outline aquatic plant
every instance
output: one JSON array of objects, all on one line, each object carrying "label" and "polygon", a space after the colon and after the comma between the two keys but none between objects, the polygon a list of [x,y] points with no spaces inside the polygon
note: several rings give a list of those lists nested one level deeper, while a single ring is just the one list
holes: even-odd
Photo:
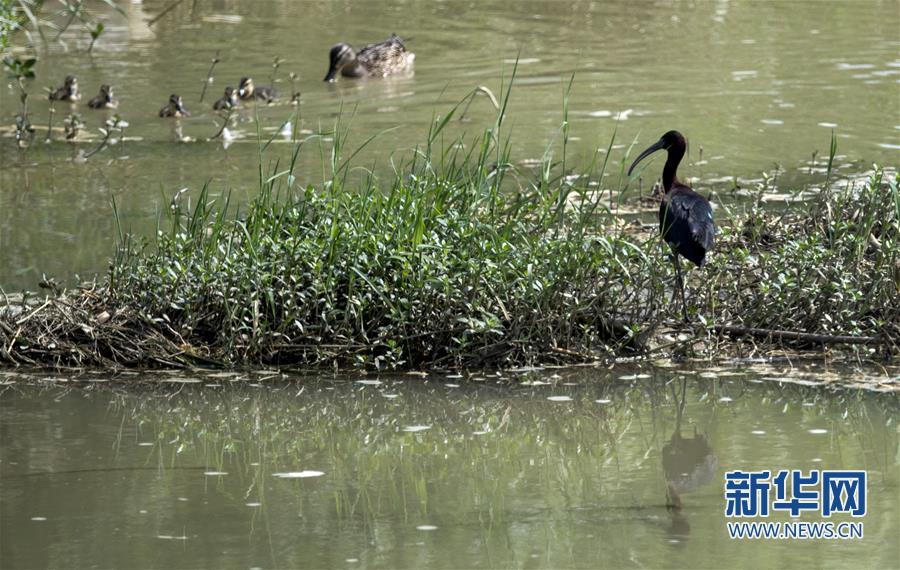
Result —
[{"label": "aquatic plant", "polygon": [[163,319],[230,360],[261,359],[265,361],[312,363],[338,360],[363,366],[388,367],[470,363],[514,363],[533,355],[572,350],[570,341],[556,345],[557,340],[577,341],[580,350],[633,343],[630,328],[616,324],[615,293],[638,278],[645,287],[656,287],[651,281],[626,273],[643,250],[620,235],[588,235],[597,228],[577,211],[564,211],[565,231],[559,231],[557,190],[541,195],[539,186],[520,193],[502,192],[504,170],[491,165],[511,163],[504,148],[490,132],[464,157],[459,148],[437,154],[433,145],[449,115],[431,133],[423,151],[415,154],[386,186],[367,173],[358,188],[348,188],[349,162],[341,155],[349,132],[340,125],[335,128],[333,152],[327,158],[331,173],[323,188],[289,189],[295,165],[261,174],[262,191],[241,216],[226,215],[227,204],[211,205],[204,190],[190,210],[179,197],[173,201],[166,226],[149,249],[126,240],[110,278],[118,301],[141,309],[146,319]]},{"label": "aquatic plant", "polygon": [[[47,44],[46,30],[56,30],[56,35],[52,41],[59,41],[62,35],[77,21],[90,38],[90,42],[86,51],[90,54],[96,42],[102,35],[105,29],[104,25],[96,19],[84,0],[74,0],[60,3],[59,9],[47,13],[46,3],[42,0],[0,0],[0,54],[9,48],[16,31],[24,34],[27,42],[32,45],[36,43],[33,35],[37,34],[43,42]],[[126,15],[115,0],[102,0],[104,4],[112,8],[121,15]]]},{"label": "aquatic plant", "polygon": [[0,0],[0,52],[5,51],[10,45],[10,40],[13,34],[18,30],[23,29],[28,21],[28,13],[22,8],[27,8],[32,3],[28,0]]},{"label": "aquatic plant", "polygon": [[[825,188],[814,206],[768,213],[757,205],[744,212],[730,212],[706,268],[689,273],[687,286],[693,290],[692,325],[678,324],[668,298],[674,276],[654,225],[626,223],[611,209],[607,196],[623,198],[627,186],[603,190],[610,158],[594,159],[583,174],[572,177],[565,153],[568,129],[567,100],[557,142],[550,144],[536,172],[516,167],[504,126],[509,94],[504,91],[493,123],[474,139],[444,141],[444,129],[468,99],[436,118],[423,143],[384,179],[352,161],[378,134],[348,152],[351,129],[339,118],[333,131],[297,141],[289,164],[265,164],[266,141],[260,140],[259,194],[244,207],[234,207],[227,196],[214,201],[205,187],[198,195],[175,194],[152,240],[137,238],[120,229],[120,245],[105,283],[36,305],[22,301],[20,309],[0,310],[0,359],[9,362],[133,364],[208,364],[269,363],[299,366],[350,366],[366,368],[476,367],[605,359],[641,354],[713,356],[745,348],[757,353],[781,346],[807,349],[856,344],[855,357],[897,354],[900,335],[900,229],[899,183],[877,168],[864,184]],[[299,153],[311,148],[320,153],[324,175],[321,185],[298,186],[295,169]]]},{"label": "aquatic plant", "polygon": [[91,41],[86,52],[91,53],[96,42],[103,33],[105,28],[102,22],[97,22],[88,27],[88,29],[91,39]]},{"label": "aquatic plant", "polygon": [[[102,150],[109,144],[114,132],[118,132],[120,136],[120,140],[124,138],[124,131],[129,125],[126,120],[121,119],[119,115],[115,114],[104,122],[104,126],[98,129],[102,137],[98,145],[90,151],[81,155],[81,159],[85,160],[98,153]],[[77,118],[71,124],[76,124]],[[76,130],[75,135],[78,135]]]},{"label": "aquatic plant", "polygon": [[806,212],[791,211],[780,215],[754,209],[736,224],[724,228],[719,249],[708,267],[709,287],[705,292],[708,311],[720,322],[734,322],[772,329],[818,332],[837,335],[879,335],[886,341],[895,342],[900,332],[900,195],[897,178],[888,179],[880,168],[865,181],[840,190],[826,189],[812,203],[804,205]]},{"label": "aquatic plant", "polygon": [[26,148],[30,143],[36,129],[31,125],[28,112],[28,99],[29,95],[25,85],[25,79],[34,79],[35,75],[33,68],[37,60],[33,57],[24,59],[14,56],[5,56],[2,61],[9,77],[14,80],[19,92],[20,109],[15,119],[16,125],[16,140],[19,148]]},{"label": "aquatic plant", "polygon": [[199,100],[202,104],[209,85],[213,84],[214,78],[213,73],[216,65],[221,62],[220,56],[220,50],[216,50],[215,55],[211,58],[211,62],[202,89]]}]

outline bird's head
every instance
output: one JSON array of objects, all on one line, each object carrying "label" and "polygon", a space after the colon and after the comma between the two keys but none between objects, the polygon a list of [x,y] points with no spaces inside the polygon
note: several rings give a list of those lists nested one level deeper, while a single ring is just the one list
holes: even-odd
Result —
[{"label": "bird's head", "polygon": [[329,53],[329,70],[323,81],[333,81],[338,72],[346,65],[352,62],[357,57],[351,46],[345,43],[340,43],[333,46]]},{"label": "bird's head", "polygon": [[664,133],[658,141],[643,151],[634,161],[630,167],[627,174],[630,176],[632,172],[640,161],[657,151],[662,150],[670,151],[673,149],[679,150],[683,153],[687,145],[686,140],[682,134],[674,129]]},{"label": "bird's head", "polygon": [[175,109],[183,114],[188,114],[183,104],[183,100],[181,96],[174,93],[170,95],[169,102]]},{"label": "bird's head", "polygon": [[238,94],[240,98],[246,97],[252,95],[255,89],[252,78],[248,77],[244,77],[240,79],[238,90]]}]

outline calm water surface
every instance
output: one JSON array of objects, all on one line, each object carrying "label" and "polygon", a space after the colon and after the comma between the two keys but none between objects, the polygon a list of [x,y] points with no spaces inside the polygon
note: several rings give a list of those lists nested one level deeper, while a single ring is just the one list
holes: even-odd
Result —
[{"label": "calm water surface", "polygon": [[[101,83],[111,83],[121,102],[119,114],[130,123],[127,139],[80,165],[72,156],[97,144],[36,143],[27,153],[19,153],[9,136],[0,137],[0,287],[34,289],[43,272],[67,283],[105,271],[116,233],[109,202],[115,197],[126,229],[151,235],[161,206],[181,187],[195,191],[208,180],[215,194],[231,190],[239,201],[254,193],[258,173],[255,116],[259,116],[263,136],[282,141],[280,126],[291,117],[289,72],[297,73],[302,96],[298,129],[302,137],[332,129],[337,112],[355,113],[349,147],[387,129],[357,162],[385,172],[391,157],[407,156],[424,138],[431,121],[481,84],[498,93],[518,54],[521,58],[508,123],[516,161],[539,158],[550,143],[558,142],[565,83],[575,74],[570,100],[570,164],[586,165],[598,146],[605,149],[618,128],[611,159],[617,165],[632,140],[645,145],[669,128],[687,133],[693,146],[683,175],[699,178],[696,186],[726,195],[734,180],[754,192],[763,172],[784,168],[778,180],[787,187],[822,184],[821,164],[833,129],[839,141],[839,173],[861,173],[875,163],[897,167],[900,147],[900,7],[895,0],[832,2],[722,0],[663,2],[450,1],[344,2],[202,0],[182,3],[150,27],[147,21],[171,3],[167,0],[121,1],[128,17],[105,13],[106,31],[89,58],[83,32],[70,32],[66,49],[56,44],[39,50],[38,79],[31,85],[33,123],[45,126],[49,107],[41,89],[74,72],[89,99]],[[328,47],[341,40],[357,45],[381,40],[393,31],[407,37],[417,56],[414,77],[324,85]],[[269,83],[274,57],[283,59],[275,78],[281,102],[265,109],[243,108],[229,129],[238,138],[225,150],[221,141],[204,141],[219,129],[210,103],[243,75],[253,75],[259,85]],[[466,134],[469,141],[492,121],[495,112],[485,97],[474,100],[464,121],[450,124],[447,141]],[[321,155],[315,143],[301,153],[296,183],[322,181]],[[182,94],[194,115],[178,125],[155,116],[172,91]],[[0,125],[11,126],[18,102],[12,84],[0,87]],[[198,100],[210,59],[218,49],[221,59],[205,103]],[[79,108],[93,138],[106,114]],[[290,146],[276,143],[265,160],[286,159]],[[816,170],[807,164],[815,150],[820,151]],[[60,105],[55,120],[58,127],[68,110]],[[190,137],[193,143],[175,144],[176,136]],[[619,187],[618,173],[608,183]]]},{"label": "calm water surface", "polygon": [[[613,368],[472,379],[409,376],[355,379],[285,378],[273,373],[228,373],[191,377],[176,373],[110,378],[98,374],[77,378],[3,375],[0,423],[0,563],[3,568],[77,567],[394,568],[683,568],[762,567],[897,568],[900,531],[900,405],[895,395],[781,384],[797,374],[786,370],[648,368],[635,370]],[[734,542],[726,535],[723,492],[725,470],[786,469],[867,469],[869,478],[868,513],[863,519],[866,537],[860,541]],[[821,368],[810,371],[822,379],[845,374]],[[676,493],[682,508],[666,509]],[[872,381],[885,381],[883,372],[872,370]]]}]

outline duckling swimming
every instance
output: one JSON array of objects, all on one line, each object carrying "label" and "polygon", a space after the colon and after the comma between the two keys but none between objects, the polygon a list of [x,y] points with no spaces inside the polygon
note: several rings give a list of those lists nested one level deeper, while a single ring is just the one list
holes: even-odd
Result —
[{"label": "duckling swimming", "polygon": [[351,46],[345,43],[339,43],[332,47],[329,54],[330,62],[329,70],[324,80],[333,82],[338,73],[346,77],[358,78],[363,77],[382,77],[411,71],[415,55],[407,50],[399,35],[394,34],[383,42],[366,46],[358,52],[354,51]]},{"label": "duckling swimming", "polygon": [[269,104],[275,97],[275,90],[271,87],[255,87],[252,78],[248,77],[242,77],[239,82],[238,95],[241,100],[253,100],[262,101]]},{"label": "duckling swimming", "polygon": [[77,79],[74,75],[70,75],[65,78],[64,85],[51,92],[49,95],[49,100],[54,101],[66,101],[75,102],[81,100],[81,93],[79,92]]},{"label": "duckling swimming", "polygon": [[105,84],[100,87],[99,94],[93,98],[88,102],[88,106],[93,109],[98,109],[109,108],[114,109],[118,107],[118,101],[114,99],[112,89],[110,85]]},{"label": "duckling swimming", "polygon": [[213,105],[213,109],[217,111],[227,109],[229,109],[238,105],[239,101],[236,90],[230,86],[225,88],[223,97],[216,101]]},{"label": "duckling swimming", "polygon": [[167,105],[159,111],[159,116],[164,118],[169,117],[175,117],[177,118],[190,116],[190,114],[183,105],[182,97],[177,94],[171,94]]}]

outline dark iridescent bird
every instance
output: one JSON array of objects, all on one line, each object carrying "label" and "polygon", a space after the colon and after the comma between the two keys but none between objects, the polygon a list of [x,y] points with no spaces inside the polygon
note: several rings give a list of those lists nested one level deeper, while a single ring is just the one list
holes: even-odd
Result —
[{"label": "dark iridescent bird", "polygon": [[190,114],[183,105],[182,97],[177,94],[171,94],[168,103],[159,112],[159,116],[164,118],[173,117],[179,118],[189,116]]},{"label": "dark iridescent bird", "polygon": [[241,100],[253,100],[262,101],[269,104],[275,97],[275,90],[271,87],[256,87],[253,82],[252,78],[248,77],[244,77],[240,79],[238,90],[238,95]]},{"label": "dark iridescent bird", "polygon": [[382,77],[412,71],[415,55],[407,50],[403,42],[399,36],[392,34],[390,38],[380,43],[368,45],[356,52],[347,43],[339,43],[331,48],[329,56],[330,61],[329,70],[323,81],[334,81],[337,74],[352,78],[369,77]]},{"label": "dark iridescent bird", "polygon": [[715,232],[712,209],[708,200],[680,181],[676,175],[678,166],[685,153],[687,145],[684,135],[674,130],[665,133],[659,140],[641,153],[632,164],[628,171],[629,177],[639,161],[659,150],[666,150],[668,155],[663,170],[662,182],[665,193],[660,204],[659,215],[660,230],[664,240],[672,248],[677,280],[681,294],[684,319],[688,320],[687,307],[684,292],[684,286],[680,269],[679,255],[683,256],[699,267],[705,262],[706,253],[713,248]]},{"label": "dark iridescent bird", "polygon": [[238,105],[239,101],[236,89],[230,87],[225,87],[223,97],[216,101],[213,105],[213,109],[218,111],[219,110],[229,109]]},{"label": "dark iridescent bird", "polygon": [[64,85],[51,92],[49,95],[49,100],[54,101],[66,101],[75,102],[81,100],[81,93],[79,92],[77,78],[72,75],[68,75],[64,81]]},{"label": "dark iridescent bird", "polygon": [[118,101],[114,99],[111,86],[105,84],[100,87],[99,94],[93,98],[88,102],[88,106],[93,109],[98,109],[109,108],[113,109],[118,107]]}]

